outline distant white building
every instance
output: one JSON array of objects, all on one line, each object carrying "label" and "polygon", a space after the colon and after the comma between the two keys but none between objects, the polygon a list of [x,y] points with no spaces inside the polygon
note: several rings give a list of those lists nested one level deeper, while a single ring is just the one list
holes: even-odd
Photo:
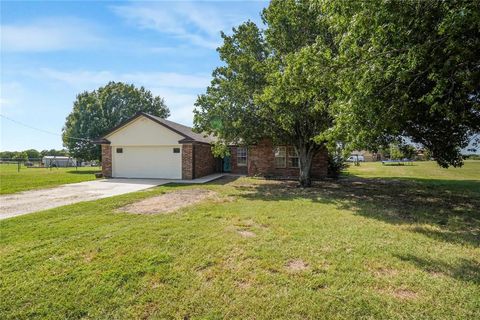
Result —
[{"label": "distant white building", "polygon": [[45,156],[41,159],[45,167],[71,167],[76,166],[76,159],[70,157],[64,156]]}]

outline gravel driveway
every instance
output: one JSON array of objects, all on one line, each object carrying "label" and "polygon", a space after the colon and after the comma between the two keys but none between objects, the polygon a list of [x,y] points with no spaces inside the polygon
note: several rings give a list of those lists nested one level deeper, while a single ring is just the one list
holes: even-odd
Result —
[{"label": "gravel driveway", "polygon": [[92,200],[109,197],[142,190],[171,182],[170,180],[152,179],[104,179],[64,185],[57,187],[46,189],[28,191],[7,195],[0,196],[0,219],[8,218],[29,213],[48,209],[79,202]]}]

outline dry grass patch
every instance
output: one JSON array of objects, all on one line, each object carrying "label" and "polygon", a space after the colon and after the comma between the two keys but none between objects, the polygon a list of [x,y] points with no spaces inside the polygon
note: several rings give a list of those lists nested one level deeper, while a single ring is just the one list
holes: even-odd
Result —
[{"label": "dry grass patch", "polygon": [[237,232],[243,237],[248,238],[255,237],[256,235],[255,233],[247,230],[238,230]]},{"label": "dry grass patch", "polygon": [[307,263],[300,259],[295,259],[297,260],[292,260],[287,263],[286,265],[286,269],[291,272],[299,272],[307,270],[309,266]]},{"label": "dry grass patch", "polygon": [[379,262],[369,262],[367,266],[368,271],[374,276],[377,277],[394,277],[398,275],[399,273],[400,272],[396,269],[389,267],[388,267],[383,264]]},{"label": "dry grass patch", "polygon": [[398,299],[405,300],[409,300],[416,299],[418,296],[418,294],[413,291],[406,289],[399,289],[395,290],[390,294],[394,297]]},{"label": "dry grass patch", "polygon": [[401,288],[390,288],[388,289],[379,289],[378,292],[383,295],[392,297],[399,300],[415,300],[419,298],[419,294],[409,289]]},{"label": "dry grass patch", "polygon": [[216,197],[217,193],[213,191],[204,189],[185,189],[183,190],[173,191],[154,197],[149,198],[130,204],[119,209],[119,211],[131,213],[142,214],[170,213],[182,208],[190,206],[201,202],[209,198]]},{"label": "dry grass patch", "polygon": [[252,283],[250,281],[246,280],[239,280],[241,281],[237,281],[236,284],[237,287],[242,290],[247,290],[251,288],[252,287]]}]

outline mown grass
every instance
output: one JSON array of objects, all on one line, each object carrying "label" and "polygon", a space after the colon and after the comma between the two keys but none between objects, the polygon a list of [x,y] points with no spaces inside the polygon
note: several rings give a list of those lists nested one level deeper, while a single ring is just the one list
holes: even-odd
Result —
[{"label": "mown grass", "polygon": [[95,173],[101,170],[97,167],[78,167],[78,169],[74,168],[28,168],[22,165],[20,172],[17,171],[17,164],[0,164],[0,194],[9,194],[17,192],[35,189],[45,188],[57,186],[63,184],[87,181],[95,179]]},{"label": "mown grass", "polygon": [[426,186],[436,186],[461,191],[480,192],[480,188],[478,184],[480,179],[480,161],[476,160],[465,160],[463,166],[456,168],[452,167],[448,168],[439,167],[435,161],[421,161],[403,165],[384,165],[380,162],[368,162],[362,163],[358,166],[350,165],[347,174],[365,178],[378,178],[392,180],[392,179],[413,182],[423,184]]},{"label": "mown grass", "polygon": [[[180,319],[349,319],[357,318],[396,319],[474,319],[480,317],[480,199],[476,192],[469,193],[424,182],[402,181],[383,178],[362,178],[352,171],[352,175],[338,181],[324,181],[307,190],[297,188],[295,183],[230,178],[199,186],[167,186],[102,200],[81,203],[1,221],[0,287],[0,317],[5,319],[38,318],[130,319],[135,318]],[[141,199],[184,188],[207,188],[217,192],[219,197],[171,214],[139,215],[118,212],[118,208]],[[480,184],[479,170],[471,175],[450,179]],[[306,266],[303,270],[290,270],[289,265],[293,260]],[[251,231],[255,237],[243,237],[238,231]]]}]

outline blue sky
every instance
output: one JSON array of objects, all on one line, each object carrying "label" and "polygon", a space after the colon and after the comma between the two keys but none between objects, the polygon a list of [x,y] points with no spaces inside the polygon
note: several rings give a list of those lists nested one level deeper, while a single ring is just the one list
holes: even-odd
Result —
[{"label": "blue sky", "polygon": [[[231,28],[249,19],[261,24],[260,12],[268,3],[259,1],[187,2],[172,2],[68,1],[1,1],[1,93],[0,98],[1,114],[28,125],[59,134],[77,94],[86,90],[92,90],[111,81],[120,81],[144,86],[155,94],[164,97],[171,111],[170,119],[191,126],[193,105],[197,95],[204,92],[210,81],[212,69],[221,64],[215,49],[221,43],[220,30],[230,32]],[[1,133],[0,150],[49,149],[62,147],[61,137],[25,127],[0,117]]]}]

